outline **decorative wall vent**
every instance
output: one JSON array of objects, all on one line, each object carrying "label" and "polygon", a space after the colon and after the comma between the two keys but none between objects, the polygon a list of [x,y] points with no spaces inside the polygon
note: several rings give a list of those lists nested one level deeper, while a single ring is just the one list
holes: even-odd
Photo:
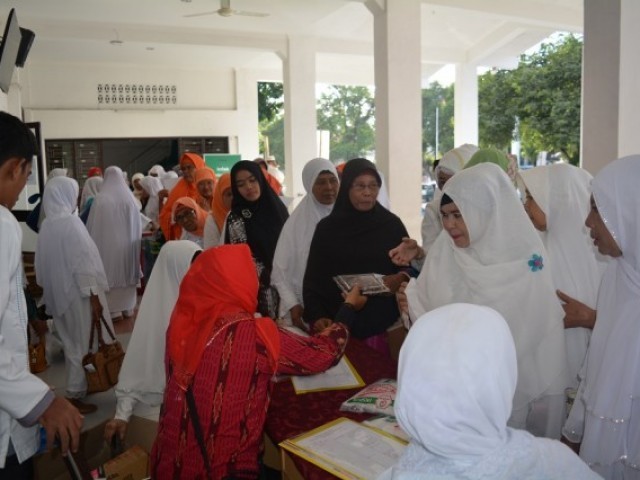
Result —
[{"label": "decorative wall vent", "polygon": [[175,85],[157,84],[113,84],[105,83],[97,85],[97,98],[98,104],[114,106],[125,105],[130,106],[143,107],[148,105],[163,106],[177,105],[177,88]]}]

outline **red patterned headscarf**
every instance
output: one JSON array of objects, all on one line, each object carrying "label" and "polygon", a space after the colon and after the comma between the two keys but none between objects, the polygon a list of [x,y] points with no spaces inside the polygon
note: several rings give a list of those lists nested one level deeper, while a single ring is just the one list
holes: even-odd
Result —
[{"label": "red patterned headscarf", "polygon": [[[232,314],[245,313],[253,315],[257,307],[258,279],[249,248],[246,244],[226,245],[206,250],[198,256],[180,284],[179,296],[171,317],[167,342],[169,357],[173,367],[173,375],[182,389],[188,388],[197,369],[207,344],[216,330],[218,321],[224,316]],[[257,333],[266,347],[271,364],[275,367],[279,353],[279,338],[273,320],[266,318],[256,320]]]}]

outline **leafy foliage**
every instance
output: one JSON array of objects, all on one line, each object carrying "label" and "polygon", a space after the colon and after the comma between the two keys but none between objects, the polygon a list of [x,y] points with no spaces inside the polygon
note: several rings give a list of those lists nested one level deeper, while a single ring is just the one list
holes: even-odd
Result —
[{"label": "leafy foliage", "polygon": [[516,95],[512,72],[505,70],[501,70],[494,72],[488,72],[478,77],[479,107],[479,129],[480,147],[494,147],[505,151],[510,147],[516,123]]},{"label": "leafy foliage", "polygon": [[501,70],[485,73],[479,80],[480,146],[493,146],[503,149],[508,149],[514,130],[522,143],[522,151],[531,158],[541,151],[561,153],[564,158],[574,164],[578,164],[580,152],[580,124],[582,40],[574,35],[566,35],[557,42],[543,44],[536,53],[522,56],[518,68],[512,71]]},{"label": "leafy foliage", "polygon": [[258,82],[258,110],[259,122],[270,122],[278,115],[282,113],[284,101],[283,83],[267,82]]},{"label": "leafy foliage", "polygon": [[[453,148],[454,140],[454,89],[453,85],[447,86],[441,86],[438,82],[434,82],[426,89],[422,89],[422,147],[425,159],[434,160],[441,157],[443,153]],[[438,113],[438,147],[436,152],[436,108]]]},{"label": "leafy foliage", "polygon": [[363,156],[375,149],[375,133],[374,128],[375,114],[374,99],[368,87],[354,86],[340,86],[334,85],[321,95],[318,103],[317,116],[318,129],[330,131],[330,160],[336,161],[349,159]]}]

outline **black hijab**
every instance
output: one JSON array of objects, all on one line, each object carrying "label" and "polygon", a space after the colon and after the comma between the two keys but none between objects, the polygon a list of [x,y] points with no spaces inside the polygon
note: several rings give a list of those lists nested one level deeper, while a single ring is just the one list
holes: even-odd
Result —
[{"label": "black hijab", "polygon": [[[339,274],[378,273],[384,275],[397,273],[400,269],[390,261],[388,251],[399,244],[403,238],[408,236],[406,229],[399,218],[378,203],[369,211],[357,211],[349,199],[349,191],[356,178],[363,174],[372,174],[381,185],[381,179],[374,164],[366,159],[358,158],[349,161],[344,168],[339,192],[332,213],[318,223],[311,245],[303,286],[305,320],[310,323],[322,317],[334,318],[343,300],[332,277]],[[381,333],[397,320],[399,314],[394,296],[386,297],[371,297],[365,306],[358,314],[358,319],[351,330],[355,337],[362,338]]]},{"label": "black hijab", "polygon": [[[236,163],[232,168],[230,174],[233,197],[231,211],[244,221],[248,244],[254,257],[262,262],[270,272],[277,242],[282,228],[288,217],[288,212],[284,204],[267,183],[261,167],[255,162],[243,160]],[[249,202],[240,194],[236,185],[236,176],[240,170],[248,171],[258,180],[260,188],[260,196],[257,201]]]}]

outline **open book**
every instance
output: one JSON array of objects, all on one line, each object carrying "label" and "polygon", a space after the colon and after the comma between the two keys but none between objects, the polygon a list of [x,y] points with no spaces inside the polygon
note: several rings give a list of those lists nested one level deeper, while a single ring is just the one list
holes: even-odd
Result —
[{"label": "open book", "polygon": [[349,292],[355,284],[360,285],[362,295],[380,295],[391,294],[390,289],[384,284],[383,275],[372,273],[367,273],[365,274],[338,275],[332,278],[341,290],[345,293]]},{"label": "open book", "polygon": [[402,454],[406,444],[397,438],[374,429],[369,428],[347,418],[340,418],[316,429],[280,443],[281,448],[299,456],[343,480],[372,480],[394,465]]}]

